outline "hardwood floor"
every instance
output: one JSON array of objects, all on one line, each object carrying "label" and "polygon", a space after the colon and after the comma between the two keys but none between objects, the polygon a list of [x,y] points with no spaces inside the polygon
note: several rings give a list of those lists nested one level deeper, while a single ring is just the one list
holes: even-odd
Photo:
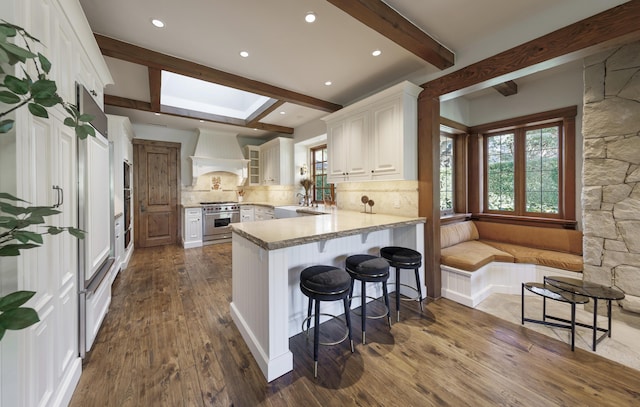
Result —
[{"label": "hardwood floor", "polygon": [[[184,250],[177,246],[137,249],[127,269],[122,272],[114,284],[111,308],[96,341],[83,366],[83,374],[70,406],[437,406],[623,406],[640,404],[640,372],[578,349],[572,353],[568,345],[517,325],[444,299],[428,303],[422,315],[416,304],[403,302],[402,320],[389,329],[383,319],[367,321],[367,345],[360,344],[359,317],[353,316],[356,351],[350,354],[347,343],[320,349],[318,379],[313,378],[313,344],[300,334],[290,340],[294,357],[294,371],[267,384],[230,317],[231,283],[231,243]],[[322,332],[336,333],[336,329],[322,325]]]}]

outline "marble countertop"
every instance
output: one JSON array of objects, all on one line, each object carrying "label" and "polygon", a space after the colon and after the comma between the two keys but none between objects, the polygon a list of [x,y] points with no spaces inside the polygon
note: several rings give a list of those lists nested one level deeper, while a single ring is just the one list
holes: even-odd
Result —
[{"label": "marble countertop", "polygon": [[[238,206],[249,205],[264,206],[274,208],[278,206],[289,206],[291,205],[281,204],[283,205],[263,202],[237,202]],[[184,208],[199,208],[203,206],[201,203],[187,203],[180,205]]]},{"label": "marble countertop", "polygon": [[318,215],[231,224],[233,232],[247,239],[266,250],[272,250],[341,237],[360,234],[374,231],[413,225],[427,222],[425,217],[407,217],[379,214],[367,214],[358,212],[335,210],[329,214]]}]

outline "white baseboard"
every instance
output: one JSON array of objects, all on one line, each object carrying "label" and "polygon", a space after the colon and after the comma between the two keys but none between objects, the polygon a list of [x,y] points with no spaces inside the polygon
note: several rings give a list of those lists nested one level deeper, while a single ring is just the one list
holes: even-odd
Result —
[{"label": "white baseboard", "polygon": [[472,272],[441,265],[442,285],[442,296],[469,307],[474,308],[493,293],[514,294],[521,294],[521,285],[525,282],[543,282],[544,276],[554,275],[582,279],[582,273],[553,268],[540,265],[520,263],[514,263],[492,262]]}]

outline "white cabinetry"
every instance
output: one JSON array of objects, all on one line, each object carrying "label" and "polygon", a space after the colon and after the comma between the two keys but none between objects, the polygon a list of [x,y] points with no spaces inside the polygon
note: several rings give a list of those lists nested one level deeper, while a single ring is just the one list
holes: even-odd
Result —
[{"label": "white cabinetry", "polygon": [[254,221],[254,206],[252,205],[242,205],[240,208],[240,221],[243,222],[249,222]]},{"label": "white cabinetry", "polygon": [[413,180],[417,178],[417,97],[422,88],[405,81],[379,93],[340,110],[324,118],[327,124],[328,172],[328,182],[379,180]]},{"label": "white cabinetry", "polygon": [[183,247],[186,248],[198,247],[202,246],[203,241],[202,239],[203,233],[202,212],[202,208],[185,208],[184,219],[183,242]]},{"label": "white cabinetry", "polygon": [[[41,248],[22,251],[21,256],[0,258],[0,292],[4,294],[18,290],[36,291],[36,295],[25,305],[38,311],[40,322],[24,330],[7,332],[0,342],[0,406],[67,406],[80,377],[82,362],[79,356],[78,279],[78,241],[66,233],[54,236],[47,235]],[[0,138],[0,191],[10,193],[30,202],[34,206],[59,205],[60,214],[47,218],[47,225],[78,226],[77,195],[78,191],[77,162],[77,142],[73,129],[62,124],[67,112],[57,107],[49,109],[49,119],[34,118],[24,107],[15,112],[15,129]],[[0,4],[2,19],[23,27],[42,42],[31,50],[45,55],[52,63],[50,78],[56,81],[59,93],[67,102],[75,103],[75,81],[96,91],[98,103],[102,107],[102,88],[112,79],[78,1],[64,0],[2,0]],[[105,233],[109,233],[114,218],[110,218]],[[22,75],[21,67],[17,67],[11,74]],[[27,72],[33,77],[37,76],[31,67]]]},{"label": "white cabinetry", "polygon": [[369,143],[370,113],[365,111],[328,125],[328,173],[330,182],[367,180],[369,177],[369,155],[365,153]]},{"label": "white cabinetry", "polygon": [[[132,141],[134,137],[134,132],[128,117],[112,115],[107,115],[109,139],[113,141],[113,151],[114,207],[114,213],[117,215],[122,214],[120,221],[120,225],[122,229],[121,240],[117,238],[118,234],[116,230],[116,268],[114,269],[118,270],[126,268],[133,251],[133,245],[131,244],[131,237],[133,234],[133,226],[132,217],[133,203],[131,187],[131,169],[133,156],[132,151]],[[120,256],[117,255],[120,251]]]},{"label": "white cabinetry", "polygon": [[120,215],[116,217],[114,225],[114,233],[115,247],[114,252],[115,261],[114,272],[111,278],[112,284],[115,279],[121,268],[120,264],[124,255],[124,246],[123,223],[123,216]]},{"label": "white cabinetry", "polygon": [[255,206],[254,211],[254,220],[256,221],[267,220],[275,219],[275,213],[274,208],[270,207],[262,206]]},{"label": "white cabinetry", "polygon": [[260,169],[262,181],[262,185],[291,185],[293,182],[293,139],[279,137],[265,143],[260,146]]},{"label": "white cabinetry", "polygon": [[260,146],[248,145],[245,148],[245,158],[249,160],[248,167],[248,177],[247,181],[248,185],[253,186],[260,185],[261,180],[260,161]]}]

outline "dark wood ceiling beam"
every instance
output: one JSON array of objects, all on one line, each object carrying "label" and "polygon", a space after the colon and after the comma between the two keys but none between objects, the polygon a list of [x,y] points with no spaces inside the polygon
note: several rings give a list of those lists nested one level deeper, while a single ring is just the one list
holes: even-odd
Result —
[{"label": "dark wood ceiling beam", "polygon": [[611,41],[629,37],[635,38],[640,35],[640,0],[633,0],[610,9],[498,54],[421,85],[425,90],[423,97],[439,97],[522,69]]},{"label": "dark wood ceiling beam", "polygon": [[155,111],[160,111],[161,99],[161,70],[153,67],[148,67],[149,84],[150,96],[150,100],[151,108]]},{"label": "dark wood ceiling beam", "polygon": [[260,122],[253,125],[245,125],[245,127],[253,128],[254,129],[274,132],[286,134],[294,134],[294,129],[289,127],[281,126]]},{"label": "dark wood ceiling beam", "polygon": [[518,87],[516,83],[514,81],[510,80],[494,86],[492,87],[501,94],[506,97],[517,94],[518,92]]},{"label": "dark wood ceiling beam", "polygon": [[361,22],[429,63],[442,70],[454,65],[455,57],[453,53],[390,7],[381,0],[327,0],[327,1]]},{"label": "dark wood ceiling beam", "polygon": [[294,130],[293,128],[282,126],[263,123],[256,123],[248,124],[245,120],[228,117],[172,107],[171,106],[161,105],[158,110],[154,110],[151,103],[132,99],[109,95],[104,95],[104,104],[106,105],[143,111],[164,114],[191,119],[203,120],[216,123],[242,127],[286,134],[293,134]]},{"label": "dark wood ceiling beam", "polygon": [[104,104],[112,106],[144,111],[151,112],[159,112],[159,110],[152,110],[151,103],[122,97],[105,94],[104,97]]},{"label": "dark wood ceiling beam", "polygon": [[213,114],[209,113],[196,111],[188,109],[165,105],[161,105],[160,113],[181,117],[193,119],[204,120],[217,123],[238,126],[245,127],[245,121],[241,119]]},{"label": "dark wood ceiling beam", "polygon": [[260,121],[285,103],[286,102],[279,100],[271,99],[258,109],[251,115],[246,119],[247,126],[257,125]]},{"label": "dark wood ceiling beam", "polygon": [[189,61],[140,47],[98,34],[94,34],[103,55],[154,68],[167,71],[234,88],[262,95],[318,110],[329,112],[335,112],[343,107],[340,105],[284,89],[261,82],[242,77]]}]

